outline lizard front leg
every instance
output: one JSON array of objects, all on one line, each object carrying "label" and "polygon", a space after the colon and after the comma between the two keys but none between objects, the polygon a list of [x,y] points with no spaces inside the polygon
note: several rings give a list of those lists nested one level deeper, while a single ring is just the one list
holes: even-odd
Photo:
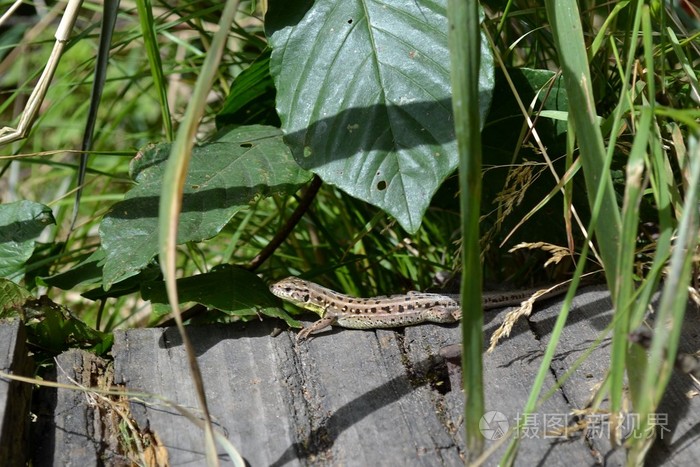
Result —
[{"label": "lizard front leg", "polygon": [[337,319],[335,316],[325,316],[312,324],[312,325],[305,328],[300,331],[297,336],[297,341],[301,341],[307,338],[310,334],[324,329],[331,326],[336,323]]}]

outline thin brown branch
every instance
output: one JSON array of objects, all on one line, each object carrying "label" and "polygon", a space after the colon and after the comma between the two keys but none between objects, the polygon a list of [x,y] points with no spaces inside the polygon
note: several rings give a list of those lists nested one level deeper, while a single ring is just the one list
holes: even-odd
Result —
[{"label": "thin brown branch", "polygon": [[291,233],[303,216],[308,210],[312,202],[319,190],[322,184],[322,180],[315,174],[309,186],[303,194],[296,209],[287,220],[284,225],[275,235],[271,240],[261,251],[245,268],[250,271],[255,271],[260,265],[266,261]]}]

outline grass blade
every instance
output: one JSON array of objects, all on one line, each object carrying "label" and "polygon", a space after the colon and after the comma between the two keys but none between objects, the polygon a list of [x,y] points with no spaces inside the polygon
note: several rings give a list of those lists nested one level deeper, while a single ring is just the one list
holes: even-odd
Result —
[{"label": "grass blade", "polygon": [[479,422],[484,412],[483,373],[482,369],[483,335],[483,312],[481,304],[481,271],[479,237],[479,224],[481,193],[481,141],[478,82],[480,63],[479,5],[477,1],[450,0],[448,4],[449,40],[453,97],[453,108],[458,150],[460,158],[459,175],[463,244],[462,255],[463,267],[461,288],[463,316],[462,321],[462,337],[463,345],[462,366],[466,396],[465,413],[468,452],[471,459],[477,458],[483,447],[483,439],[479,431]]},{"label": "grass blade", "polygon": [[689,144],[689,158],[690,180],[678,232],[661,298],[655,319],[654,332],[648,364],[639,393],[641,397],[635,401],[635,409],[639,417],[640,426],[632,438],[632,443],[628,456],[628,465],[641,465],[648,446],[655,439],[652,435],[654,411],[660,402],[670,378],[677,352],[683,320],[687,305],[688,288],[694,256],[692,253],[698,245],[698,227],[700,214],[698,205],[700,198],[700,145],[695,137],[691,137]]},{"label": "grass blade", "polygon": [[136,2],[145,46],[150,66],[151,73],[155,87],[158,92],[158,98],[160,103],[165,135],[167,141],[173,141],[173,131],[169,107],[167,97],[167,88],[163,72],[158,43],[156,37],[155,24],[150,0],[137,0]]},{"label": "grass blade", "polygon": [[188,353],[189,363],[199,402],[205,416],[205,442],[207,449],[207,460],[209,465],[218,465],[210,415],[208,410],[201,373],[192,347],[184,327],[180,313],[178,296],[176,286],[176,260],[177,230],[182,200],[183,189],[196,132],[206,105],[206,98],[212,86],[224,49],[233,20],[238,9],[239,1],[233,0],[227,2],[220,19],[219,28],[214,36],[211,46],[198,77],[192,97],[172,148],[165,173],[159,211],[159,258],[165,281],[170,305],[183,341]]},{"label": "grass blade", "polygon": [[569,99],[570,117],[578,140],[581,154],[589,203],[593,207],[598,188],[603,189],[600,217],[606,220],[598,225],[599,230],[595,233],[607,274],[609,287],[614,292],[612,272],[617,269],[617,246],[620,240],[621,220],[612,181],[606,160],[606,151],[596,113],[592,87],[592,82],[577,1],[567,0],[547,0],[546,5],[547,14],[553,30],[555,42],[565,85]]},{"label": "grass blade", "polygon": [[80,165],[78,173],[77,188],[69,232],[74,229],[77,218],[89,156],[88,152],[92,147],[93,137],[97,114],[105,83],[111,43],[116,21],[119,5],[119,0],[105,0],[103,7],[103,14],[99,42],[98,53],[96,58],[94,78],[90,98],[90,102],[81,148],[83,152],[80,156]]}]

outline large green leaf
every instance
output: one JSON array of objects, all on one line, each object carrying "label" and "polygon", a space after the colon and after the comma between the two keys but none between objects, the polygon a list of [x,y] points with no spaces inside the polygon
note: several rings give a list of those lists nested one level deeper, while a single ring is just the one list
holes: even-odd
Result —
[{"label": "large green leaf", "polygon": [[[288,142],[297,161],[303,166],[351,195],[378,206],[395,217],[408,232],[416,231],[435,191],[458,164],[452,114],[447,37],[446,1],[319,0],[312,3],[271,1],[265,27],[273,49],[270,66],[277,90],[277,107]],[[489,51],[484,44],[480,72],[481,114],[483,122],[488,109],[493,85],[493,62]]]},{"label": "large green leaf", "polygon": [[15,280],[19,279],[19,273],[24,270],[26,261],[30,258],[35,248],[37,239],[46,226],[56,224],[51,209],[44,205],[24,200],[0,205],[0,277],[5,277]]},{"label": "large green leaf", "polygon": [[[228,265],[223,265],[214,269],[210,272],[177,280],[178,296],[182,303],[194,302],[237,316],[255,316],[259,313],[283,319],[291,326],[300,327],[300,323],[287,314],[282,307],[282,303],[278,298],[271,294],[266,284],[256,275],[246,270]],[[142,283],[141,291],[143,298],[154,303],[168,303],[164,281],[151,281]]]},{"label": "large green leaf", "polygon": [[[195,146],[185,187],[178,233],[178,244],[215,237],[238,211],[257,196],[293,192],[303,183],[309,180],[310,174],[301,170],[292,158],[279,129],[262,126],[248,126],[222,132],[215,141]],[[103,270],[103,287],[107,291],[114,283],[135,275],[145,267],[157,253],[158,205],[166,159],[170,150],[169,143],[146,147],[135,157],[131,167],[132,176],[138,184],[126,194],[124,201],[116,204],[105,217],[99,228],[103,248],[106,254]]]}]

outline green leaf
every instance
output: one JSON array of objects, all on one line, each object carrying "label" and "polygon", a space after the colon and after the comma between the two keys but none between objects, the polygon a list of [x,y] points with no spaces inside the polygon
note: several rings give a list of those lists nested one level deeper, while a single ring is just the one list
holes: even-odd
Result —
[{"label": "green leaf", "polygon": [[[266,196],[275,193],[293,193],[299,186],[310,179],[310,175],[299,168],[284,143],[279,129],[262,126],[250,126],[224,130],[218,134],[216,140],[195,147],[185,188],[178,234],[178,243],[203,240],[215,236],[239,210],[260,195]],[[157,237],[159,196],[165,167],[164,162],[170,151],[170,144],[158,144],[143,148],[132,162],[131,173],[137,183],[126,195],[124,201],[116,204],[102,221],[99,232],[106,255],[103,271],[103,286],[106,291],[115,283],[137,274],[148,264],[158,251]]]},{"label": "green leaf", "polygon": [[42,204],[24,200],[0,205],[0,276],[16,280],[20,278],[19,272],[23,271],[26,262],[31,256],[36,246],[36,240],[47,225],[56,223],[50,208]]},{"label": "green leaf", "polygon": [[[543,102],[542,108],[554,111],[568,112],[569,108],[569,99],[561,75],[557,76],[554,72],[547,70],[522,68],[510,70],[512,78],[519,94],[522,90],[521,96],[528,105],[531,98],[537,95],[540,102]],[[563,121],[556,120],[556,134],[557,136],[567,131],[566,119]]]},{"label": "green leaf", "polygon": [[102,287],[95,288],[81,294],[85,298],[91,300],[103,300],[107,298],[121,297],[139,291],[142,283],[145,281],[155,280],[161,276],[161,271],[159,266],[153,261],[151,261],[135,275],[127,278],[114,284],[107,291]]},{"label": "green leaf", "polygon": [[[557,78],[554,71],[522,68],[508,68],[508,79],[500,70],[496,72],[495,92],[489,117],[482,132],[482,140],[484,145],[483,162],[489,165],[500,165],[513,164],[513,149],[520,147],[519,153],[522,157],[532,158],[529,147],[520,145],[521,131],[525,123],[521,108],[514,94],[518,95],[523,105],[528,106],[537,98],[534,109],[543,109],[536,120],[536,131],[544,146],[554,153],[565,153],[566,146],[567,121],[556,117],[565,115],[568,119],[568,98],[561,77]],[[496,193],[501,191],[504,180],[486,181],[487,178],[493,178],[493,174],[486,174],[483,187],[487,198],[490,191]],[[532,198],[537,199],[545,194],[547,188],[543,187],[543,193]],[[515,88],[513,92],[511,85]],[[550,82],[555,78],[554,83]]]},{"label": "green leaf", "polygon": [[103,249],[98,249],[91,254],[87,255],[84,259],[67,271],[46,277],[40,277],[41,284],[59,288],[63,290],[69,290],[80,285],[92,285],[100,282],[102,277],[102,270],[101,263],[104,261],[105,253]]},{"label": "green leaf", "polygon": [[53,302],[45,296],[35,300],[28,300],[23,307],[24,319],[28,332],[28,339],[31,344],[51,353],[59,353],[70,348],[82,348],[91,349],[100,355],[110,349],[113,339],[112,335],[95,330],[77,318],[66,308]]},{"label": "green leaf", "polygon": [[26,289],[7,279],[0,278],[0,319],[11,318],[17,317],[18,313],[22,306],[28,299],[32,298],[32,294]]},{"label": "green leaf", "polygon": [[[373,0],[318,0],[313,5],[271,1],[266,23],[267,31],[273,49],[270,67],[277,89],[277,106],[288,143],[299,164],[319,175],[324,181],[337,186],[349,194],[379,207],[396,218],[408,232],[416,231],[435,191],[458,164],[452,112],[445,1],[397,2],[391,5]],[[484,39],[479,84],[481,100],[480,112],[482,123],[489,107],[493,85],[493,66],[492,57]]]},{"label": "green leaf", "polygon": [[[228,265],[222,265],[207,273],[177,280],[178,297],[182,303],[195,302],[210,308],[215,308],[231,315],[242,316],[255,316],[259,313],[269,316],[283,319],[291,326],[300,327],[300,323],[289,316],[281,307],[281,301],[271,294],[266,284],[256,275],[248,271]],[[164,282],[160,281],[144,282],[141,290],[143,299],[156,303],[168,303]]]},{"label": "green leaf", "polygon": [[[86,255],[85,259],[67,271],[51,276],[39,278],[44,285],[56,287],[65,290],[70,290],[76,287],[100,284],[103,276],[103,266],[106,252],[100,248],[90,255]],[[81,296],[90,300],[102,300],[106,298],[119,297],[140,291],[141,284],[145,281],[154,281],[161,275],[160,269],[154,262],[150,262],[137,274],[116,283],[107,291],[101,286],[82,293]]]},{"label": "green leaf", "polygon": [[231,85],[231,90],[224,103],[222,110],[216,115],[216,123],[218,128],[229,125],[264,124],[275,126],[280,126],[279,118],[275,110],[275,97],[276,93],[273,80],[269,72],[270,49],[266,49],[258,59],[236,77]]}]

